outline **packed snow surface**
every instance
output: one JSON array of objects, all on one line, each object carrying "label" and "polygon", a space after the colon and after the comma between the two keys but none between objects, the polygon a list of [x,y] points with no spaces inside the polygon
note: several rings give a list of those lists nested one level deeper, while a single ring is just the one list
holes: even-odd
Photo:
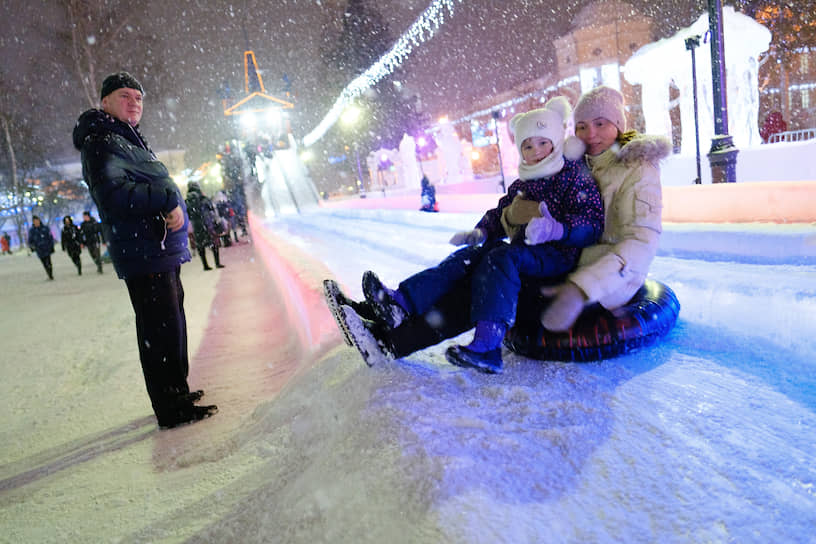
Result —
[{"label": "packed snow surface", "polygon": [[[197,260],[183,267],[191,356],[191,386],[207,390],[206,400],[220,405],[218,416],[171,431],[158,431],[145,393],[136,348],[132,313],[125,287],[110,270],[98,277],[84,253],[88,273],[77,277],[67,256],[54,254],[56,280],[48,283],[38,260],[23,254],[0,258],[2,355],[4,418],[0,441],[0,542],[330,542],[481,543],[509,542],[813,542],[816,523],[816,342],[816,264],[793,253],[786,258],[777,249],[788,242],[814,245],[814,231],[724,229],[700,237],[700,252],[663,246],[651,275],[674,289],[683,307],[676,328],[658,345],[612,360],[586,364],[534,361],[508,353],[504,375],[490,376],[446,364],[443,344],[386,365],[367,367],[354,349],[346,346],[318,295],[290,302],[299,284],[319,294],[319,284],[309,273],[333,276],[356,298],[362,271],[372,268],[389,286],[448,255],[450,234],[473,225],[479,215],[321,210],[256,224],[254,243],[223,249],[224,271],[203,272]],[[286,245],[288,280],[265,264],[278,256],[259,242],[262,231]],[[733,239],[756,240],[747,259],[734,254]],[[302,346],[303,316],[320,324]],[[764,245],[773,259],[761,260]]]}]

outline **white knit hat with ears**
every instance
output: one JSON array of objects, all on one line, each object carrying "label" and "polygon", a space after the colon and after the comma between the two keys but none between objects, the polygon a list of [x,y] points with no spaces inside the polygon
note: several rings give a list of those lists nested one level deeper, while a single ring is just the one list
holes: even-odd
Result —
[{"label": "white knit hat with ears", "polygon": [[[561,170],[564,164],[565,148],[565,140],[568,128],[572,126],[572,108],[565,97],[558,96],[549,100],[542,108],[515,115],[510,121],[508,127],[520,157],[522,157],[521,146],[524,140],[531,137],[542,137],[550,140],[553,146],[553,152],[545,159],[534,165],[527,165],[522,160],[519,166],[519,178],[526,180],[549,176]],[[567,145],[570,151],[567,158],[574,160],[581,157],[584,151],[583,145],[573,135]],[[572,140],[577,140],[581,147],[576,156],[575,144]]]}]

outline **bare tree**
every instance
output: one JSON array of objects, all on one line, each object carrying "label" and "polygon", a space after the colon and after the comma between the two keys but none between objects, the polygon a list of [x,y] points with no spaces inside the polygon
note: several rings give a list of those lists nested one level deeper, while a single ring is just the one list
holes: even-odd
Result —
[{"label": "bare tree", "polygon": [[[783,117],[790,121],[792,117],[790,109],[791,101],[790,76],[799,70],[799,58],[809,55],[808,50],[816,40],[816,24],[814,0],[789,0],[781,2],[777,0],[737,0],[736,5],[740,9],[770,30],[772,39],[769,49],[761,56],[760,65],[768,61],[775,63],[779,81],[779,86],[782,92],[781,106]],[[761,84],[767,86],[769,77]]]},{"label": "bare tree", "polygon": [[[3,179],[4,183],[0,184],[0,188],[9,195],[6,202],[10,212],[12,201],[11,195],[16,192],[15,190],[18,184],[16,158],[13,145],[11,138],[9,125],[10,125],[8,117],[0,110],[0,126],[5,137],[6,146],[6,150],[8,154],[8,161],[10,176],[8,180]],[[0,219],[0,228],[4,225],[8,216],[4,214]]]},{"label": "bare tree", "polygon": [[50,150],[41,138],[33,136],[34,127],[30,114],[19,98],[27,92],[23,83],[12,84],[0,72],[0,210],[6,213],[0,214],[0,228],[11,220],[18,235],[18,239],[22,241],[29,225],[32,212],[42,215],[44,224],[65,211],[85,204],[89,198],[88,190],[75,181],[61,179],[65,176],[50,164],[46,157]]},{"label": "bare tree", "polygon": [[22,221],[18,220],[17,214],[21,184],[18,169],[18,160],[12,135],[17,133],[14,121],[12,108],[15,101],[15,90],[6,83],[2,73],[0,73],[0,128],[3,138],[3,153],[0,153],[0,189],[3,193],[6,211],[10,212],[1,219],[3,223],[10,217],[14,222],[20,240],[22,240]]},{"label": "bare tree", "polygon": [[[37,165],[45,164],[44,151],[37,143],[38,139],[30,137],[30,127],[12,113],[0,110],[0,132],[4,152],[0,154],[0,188],[5,209],[10,212],[2,221],[10,219],[13,223],[19,240],[23,240],[34,209],[41,205],[45,198],[41,187],[29,181],[38,169]],[[22,142],[27,142],[23,147]]]},{"label": "bare tree", "polygon": [[[117,40],[123,37],[125,30],[135,23],[135,14],[137,9],[141,9],[141,5],[130,2],[101,2],[90,0],[58,0],[68,14],[69,30],[60,33],[60,37],[68,46],[66,52],[70,57],[67,61],[72,64],[77,76],[81,83],[84,96],[90,107],[95,107],[99,104],[97,94],[105,64],[121,59],[127,59],[128,48],[116,46]],[[99,59],[103,51],[106,56],[105,60]]]},{"label": "bare tree", "polygon": [[[99,87],[98,77],[99,67],[98,51],[106,51],[110,49],[113,42],[129,24],[136,4],[128,4],[126,8],[116,5],[112,6],[106,2],[95,2],[91,0],[59,0],[68,14],[69,36],[63,35],[63,39],[67,37],[70,44],[71,55],[76,73],[82,85],[82,90],[90,108],[97,106],[96,92]],[[110,25],[111,21],[115,21],[115,25]]]}]

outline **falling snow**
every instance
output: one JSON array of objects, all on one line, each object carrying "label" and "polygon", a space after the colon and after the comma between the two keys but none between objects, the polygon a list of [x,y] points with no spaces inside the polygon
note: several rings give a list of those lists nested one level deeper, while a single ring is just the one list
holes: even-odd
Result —
[{"label": "falling snow", "polygon": [[[46,282],[38,261],[23,250],[0,258],[0,343],[4,424],[0,434],[0,541],[12,543],[91,542],[462,542],[809,542],[816,524],[816,470],[812,461],[816,432],[816,343],[816,233],[813,225],[667,225],[650,275],[672,287],[683,305],[677,326],[659,345],[612,360],[588,364],[534,361],[508,353],[504,375],[488,376],[450,366],[443,356],[449,341],[394,362],[367,368],[354,348],[345,346],[320,296],[320,280],[333,276],[356,298],[362,272],[372,268],[389,287],[445,257],[452,232],[472,228],[481,213],[445,213],[445,192],[437,193],[443,213],[325,208],[253,222],[252,243],[223,249],[226,270],[206,273],[192,263],[183,268],[192,384],[221,410],[209,420],[170,431],[158,431],[144,387],[128,292],[114,274],[76,276],[66,256],[54,254],[55,282]],[[143,128],[156,149],[185,149],[190,165],[208,160],[231,132],[221,110],[224,88],[243,89],[243,51],[254,50],[269,92],[279,95],[289,77],[296,106],[291,128],[300,137],[319,124],[343,88],[330,81],[320,55],[338,36],[345,0],[127,3],[107,0],[116,15],[77,35],[78,47],[99,48],[95,76],[119,69],[136,71],[147,89]],[[400,89],[417,95],[430,118],[461,113],[489,95],[547,75],[556,64],[553,41],[597,13],[644,14],[654,18],[656,40],[690,28],[705,10],[700,0],[569,2],[448,0],[438,20],[425,21],[400,51]],[[70,56],[73,46],[63,5],[14,0],[0,6],[0,107],[20,112],[20,137],[55,164],[77,160],[69,139],[77,114],[90,106]],[[375,1],[395,37],[403,34],[433,2],[426,0]]]}]

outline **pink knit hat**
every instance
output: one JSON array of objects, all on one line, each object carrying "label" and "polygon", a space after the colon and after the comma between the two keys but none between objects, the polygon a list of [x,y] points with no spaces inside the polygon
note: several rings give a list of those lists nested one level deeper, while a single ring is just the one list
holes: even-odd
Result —
[{"label": "pink knit hat", "polygon": [[580,122],[589,122],[597,118],[601,117],[606,119],[616,126],[620,133],[626,132],[626,120],[623,97],[621,93],[613,88],[605,86],[599,86],[583,94],[579,100],[574,110],[574,120],[576,124]]}]

